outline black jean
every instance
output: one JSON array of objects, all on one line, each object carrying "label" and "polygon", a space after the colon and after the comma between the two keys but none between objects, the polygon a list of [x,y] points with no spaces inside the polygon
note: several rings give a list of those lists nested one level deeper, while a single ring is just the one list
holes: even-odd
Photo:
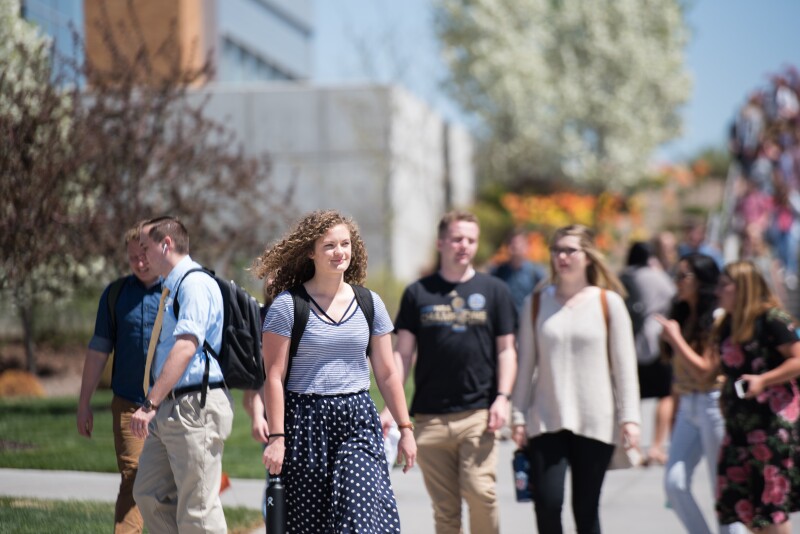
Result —
[{"label": "black jean", "polygon": [[527,449],[531,465],[531,483],[538,530],[540,534],[562,534],[561,516],[564,498],[564,487],[567,467],[570,466],[572,477],[572,508],[578,534],[597,534],[601,533],[599,519],[599,503],[601,490],[605,474],[614,451],[615,446],[592,439],[576,435],[568,431],[561,431],[553,433],[545,433],[530,439]]}]

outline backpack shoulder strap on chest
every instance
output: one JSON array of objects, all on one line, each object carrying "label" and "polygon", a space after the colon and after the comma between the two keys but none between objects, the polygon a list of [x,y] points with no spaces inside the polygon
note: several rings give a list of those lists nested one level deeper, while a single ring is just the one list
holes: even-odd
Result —
[{"label": "backpack shoulder strap on chest", "polygon": [[175,292],[173,299],[173,312],[176,319],[178,318],[179,314],[180,306],[178,298],[180,288],[183,282],[187,276],[195,272],[204,272],[213,278],[215,273],[204,268],[195,268],[191,269],[185,273],[178,283],[176,287]]},{"label": "backpack shoulder strap on chest", "polygon": [[370,340],[371,340],[374,322],[374,303],[372,293],[370,290],[362,286],[357,285],[353,285],[352,288],[354,290],[355,298],[365,317],[369,328],[368,329],[369,334],[366,351],[366,355],[369,356],[371,352]]},{"label": "backpack shoulder strap on chest", "polygon": [[293,300],[294,315],[286,372],[284,380],[284,388],[288,382],[291,369],[292,360],[296,354],[299,346],[299,343],[305,330],[309,317],[310,312],[309,295],[302,284],[288,290]]}]

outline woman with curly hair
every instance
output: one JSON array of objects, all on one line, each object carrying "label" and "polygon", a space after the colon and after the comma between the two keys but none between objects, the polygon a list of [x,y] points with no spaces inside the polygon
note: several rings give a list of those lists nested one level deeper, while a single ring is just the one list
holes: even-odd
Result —
[{"label": "woman with curly hair", "polygon": [[[664,486],[668,501],[688,533],[711,533],[710,529],[692,493],[692,477],[703,456],[713,482],[720,446],[724,433],[724,420],[719,406],[720,390],[723,379],[712,355],[711,333],[718,301],[716,293],[720,272],[716,262],[711,256],[695,253],[684,257],[677,263],[675,275],[677,294],[668,319],[658,316],[658,320],[663,327],[662,338],[668,343],[664,348],[664,357],[672,364],[673,390],[678,397],[678,405],[664,477]],[[720,525],[719,532],[725,534],[742,532],[741,525]]]},{"label": "woman with curly hair", "polygon": [[[400,532],[400,523],[384,453],[380,418],[369,395],[370,380],[367,347],[379,390],[402,432],[397,451],[405,460],[404,472],[414,465],[416,448],[402,384],[394,362],[390,334],[394,328],[381,298],[373,292],[374,312],[373,332],[369,332],[367,320],[357,301],[352,284],[364,283],[368,255],[354,222],[335,211],[316,211],[303,218],[291,232],[257,259],[253,268],[258,277],[274,276],[269,292],[274,298],[263,327],[263,354],[266,368],[265,397],[270,436],[262,460],[271,475],[281,474],[286,488],[287,532]],[[308,321],[292,361],[288,378],[290,340],[294,318],[294,303],[290,288],[307,292],[310,310]]]},{"label": "woman with curly hair", "polygon": [[572,505],[577,532],[600,533],[599,500],[605,475],[621,437],[627,449],[638,448],[640,435],[640,411],[635,349],[630,318],[623,299],[624,289],[595,245],[593,231],[580,224],[557,229],[550,241],[550,282],[536,289],[525,301],[519,325],[519,366],[513,394],[513,439],[520,448],[527,450],[531,467],[531,485],[538,531],[544,533],[560,533],[566,471],[570,468],[573,488]]},{"label": "woman with curly hair", "polygon": [[720,278],[718,292],[720,306],[725,312],[714,328],[721,368],[727,379],[722,389],[721,399],[725,418],[725,430],[717,473],[717,512],[720,522],[724,524],[740,521],[754,531],[768,533],[791,533],[789,514],[800,510],[800,394],[796,380],[800,373],[800,346],[793,318],[782,309],[755,265],[745,260],[726,265]]}]

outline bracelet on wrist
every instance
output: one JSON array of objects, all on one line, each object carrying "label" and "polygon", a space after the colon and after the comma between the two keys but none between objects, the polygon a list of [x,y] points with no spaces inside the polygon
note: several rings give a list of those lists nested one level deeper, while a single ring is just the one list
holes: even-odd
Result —
[{"label": "bracelet on wrist", "polygon": [[511,395],[507,393],[501,392],[498,391],[496,396],[498,397],[500,396],[504,397],[508,400],[510,401],[511,399]]},{"label": "bracelet on wrist", "polygon": [[404,423],[401,423],[397,425],[398,427],[398,429],[409,429],[413,431],[414,430],[414,426],[412,422],[408,422]]},{"label": "bracelet on wrist", "polygon": [[268,439],[270,439],[280,437],[285,437],[285,434],[283,433],[270,433],[272,434],[268,434]]}]

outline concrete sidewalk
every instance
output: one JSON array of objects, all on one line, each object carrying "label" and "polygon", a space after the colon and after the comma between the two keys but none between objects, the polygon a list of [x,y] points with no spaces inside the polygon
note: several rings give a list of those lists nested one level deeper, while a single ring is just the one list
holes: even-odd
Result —
[{"label": "concrete sidewalk", "polygon": [[[608,472],[604,486],[601,502],[601,524],[604,532],[613,534],[622,533],[672,534],[684,532],[675,514],[665,506],[665,496],[662,488],[663,466]],[[119,480],[118,474],[58,471],[0,469],[0,495],[32,497],[46,499],[70,499],[115,502]],[[405,474],[399,469],[392,470],[391,477],[399,508],[403,532],[414,534],[434,534],[434,528],[430,502],[418,467]],[[513,442],[499,442],[498,488],[501,530],[505,534],[527,533],[536,532],[532,503],[515,503],[513,488],[511,462],[514,449]],[[222,495],[223,505],[247,507],[260,510],[264,488],[263,479],[231,479],[231,485]],[[693,483],[694,493],[710,525],[714,519],[712,492],[706,466],[702,462],[696,471]],[[653,401],[643,401],[642,411],[644,420],[642,435],[646,446],[652,433]],[[571,511],[568,485],[563,518],[566,533],[575,532]],[[800,534],[800,514],[793,514],[793,534]],[[465,533],[468,522],[464,519]]]}]

